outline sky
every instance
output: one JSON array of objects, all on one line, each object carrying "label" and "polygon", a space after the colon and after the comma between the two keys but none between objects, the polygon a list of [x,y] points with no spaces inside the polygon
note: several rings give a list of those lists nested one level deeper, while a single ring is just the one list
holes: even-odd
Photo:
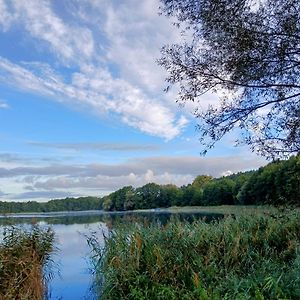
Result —
[{"label": "sky", "polygon": [[[0,0],[0,201],[45,201],[50,199],[91,195],[102,196],[126,185],[140,186],[150,182],[161,184],[173,183],[179,186],[193,182],[194,177],[201,174],[217,177],[240,171],[255,169],[267,163],[244,147],[233,147],[236,133],[227,136],[204,157],[200,156],[202,148],[195,127],[197,123],[192,114],[194,107],[190,104],[180,108],[176,102],[176,88],[171,89],[168,93],[164,93],[166,73],[157,63],[161,46],[183,40],[180,31],[172,25],[172,20],[158,14],[159,0],[26,0]],[[203,95],[202,105],[217,100],[216,95]]]}]

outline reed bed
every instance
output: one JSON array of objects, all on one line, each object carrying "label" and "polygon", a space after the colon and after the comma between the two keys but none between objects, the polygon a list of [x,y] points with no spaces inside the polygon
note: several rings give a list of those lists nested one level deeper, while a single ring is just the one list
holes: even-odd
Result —
[{"label": "reed bed", "polygon": [[202,220],[190,223],[173,220],[164,226],[159,224],[141,224],[121,225],[114,229],[105,239],[105,246],[99,242],[95,235],[89,238],[88,242],[92,248],[92,260],[95,279],[95,288],[98,295],[102,300],[109,299],[209,299],[215,300],[220,299],[300,299],[300,215],[298,211],[290,214],[228,217],[220,221],[215,221],[208,223]]},{"label": "reed bed", "polygon": [[51,276],[51,272],[46,272],[46,268],[51,265],[51,253],[53,249],[54,232],[50,229],[41,229],[34,225],[31,230],[27,230],[15,227],[11,227],[5,228],[3,235],[3,239],[0,245],[0,300],[39,300],[47,298],[47,282]]}]

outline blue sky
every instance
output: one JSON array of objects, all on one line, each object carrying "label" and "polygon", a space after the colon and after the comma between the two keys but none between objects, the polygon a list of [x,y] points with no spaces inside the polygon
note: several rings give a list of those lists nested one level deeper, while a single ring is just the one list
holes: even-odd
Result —
[{"label": "blue sky", "polygon": [[[255,168],[265,164],[264,160],[251,154],[246,148],[233,148],[235,135],[228,136],[203,158],[199,154],[201,148],[195,128],[196,122],[191,113],[194,106],[190,104],[181,109],[176,103],[176,87],[168,93],[163,93],[165,73],[156,63],[162,45],[175,42],[181,39],[180,33],[167,18],[158,15],[159,0],[128,0],[124,1],[104,0],[30,0],[26,1],[12,0],[0,0],[0,196],[0,200],[41,201],[57,197],[106,194],[125,185],[139,186],[148,182],[184,184],[190,183],[197,174],[209,174],[217,176]],[[205,95],[202,100],[204,106],[218,98],[213,95]]]}]

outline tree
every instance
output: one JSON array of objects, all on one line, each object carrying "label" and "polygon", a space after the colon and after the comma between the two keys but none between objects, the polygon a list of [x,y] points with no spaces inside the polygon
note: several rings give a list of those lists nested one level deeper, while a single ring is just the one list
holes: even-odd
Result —
[{"label": "tree", "polygon": [[111,198],[108,196],[104,196],[103,199],[103,205],[102,203],[103,208],[105,211],[109,211],[112,210],[113,204]]},{"label": "tree", "polygon": [[134,188],[132,186],[126,193],[125,197],[124,208],[126,210],[132,210],[136,208],[138,208],[138,206],[141,201],[141,196],[137,194]]},{"label": "tree", "polygon": [[203,201],[202,203],[203,197],[203,190],[194,186],[190,184],[186,185],[188,186],[182,186],[181,189],[182,193],[181,202],[178,204],[181,206],[198,206],[203,205]]},{"label": "tree", "polygon": [[168,184],[166,185],[162,185],[161,188],[161,196],[160,203],[159,201],[161,207],[167,207],[179,204],[182,197],[182,191],[176,185],[172,184]]},{"label": "tree", "polygon": [[126,201],[126,195],[128,191],[133,191],[133,187],[131,186],[126,186],[110,194],[109,197],[111,199],[112,205],[112,210],[123,210],[125,209],[124,205]]},{"label": "tree", "polygon": [[213,179],[213,177],[212,176],[204,175],[199,175],[193,180],[192,185],[194,188],[203,189],[203,187]]},{"label": "tree", "polygon": [[289,158],[291,159],[284,161],[275,161],[253,173],[249,179],[244,184],[241,188],[237,196],[240,203],[245,205],[260,204],[285,205],[293,205],[300,206],[300,155]]},{"label": "tree", "polygon": [[187,37],[182,43],[167,45],[162,48],[162,56],[158,62],[168,71],[167,81],[168,85],[167,90],[173,85],[179,86],[178,101],[185,103],[191,101],[199,103],[203,94],[212,93],[224,94],[217,105],[212,104],[206,109],[201,109],[200,103],[195,111],[195,116],[199,119],[200,139],[204,145],[204,154],[211,148],[226,134],[235,128],[239,128],[241,134],[236,144],[248,144],[252,150],[268,158],[287,157],[294,153],[300,153],[300,0],[162,0],[161,12],[170,17],[174,17],[179,21],[175,24],[180,27]]},{"label": "tree", "polygon": [[160,185],[153,183],[149,183],[145,185],[137,189],[136,188],[136,193],[141,197],[142,201],[142,206],[137,208],[154,208],[162,206],[160,205],[162,190],[160,186]]},{"label": "tree", "polygon": [[205,185],[203,192],[203,201],[204,205],[229,205],[234,204],[234,198],[233,193],[234,181],[226,177],[222,177],[224,178],[217,179]]}]

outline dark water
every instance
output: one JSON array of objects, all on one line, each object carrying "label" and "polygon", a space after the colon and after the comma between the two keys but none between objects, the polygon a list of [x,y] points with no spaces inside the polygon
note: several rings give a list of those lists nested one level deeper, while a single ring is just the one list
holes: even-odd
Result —
[{"label": "dark water", "polygon": [[37,223],[42,226],[51,226],[55,232],[56,238],[57,250],[54,256],[54,278],[50,283],[49,289],[50,299],[53,300],[61,299],[65,300],[88,299],[93,299],[93,295],[90,291],[92,280],[88,262],[89,250],[86,240],[86,236],[96,231],[101,238],[102,233],[107,234],[110,229],[117,223],[124,222],[159,222],[164,225],[172,218],[177,218],[181,220],[191,221],[202,218],[209,222],[213,219],[223,218],[221,214],[195,213],[170,213],[159,210],[158,211],[138,213],[106,213],[97,211],[83,212],[36,214],[15,215],[8,217],[0,217],[0,229],[8,225],[13,225],[26,226]]}]

